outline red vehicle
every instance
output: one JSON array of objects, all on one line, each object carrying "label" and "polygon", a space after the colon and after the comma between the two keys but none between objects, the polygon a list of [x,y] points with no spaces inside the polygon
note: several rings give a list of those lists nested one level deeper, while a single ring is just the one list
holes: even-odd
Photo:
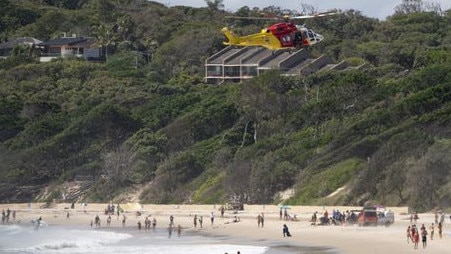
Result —
[{"label": "red vehicle", "polygon": [[370,225],[377,226],[378,222],[378,218],[376,209],[374,208],[364,208],[360,213],[358,217],[358,225],[361,226],[366,226]]}]

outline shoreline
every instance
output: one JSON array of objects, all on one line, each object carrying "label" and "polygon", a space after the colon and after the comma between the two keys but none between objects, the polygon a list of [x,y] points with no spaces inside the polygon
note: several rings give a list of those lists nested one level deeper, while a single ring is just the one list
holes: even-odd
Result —
[{"label": "shoreline", "polygon": [[[389,207],[395,214],[395,223],[388,227],[383,226],[371,227],[358,227],[357,225],[317,226],[310,225],[309,220],[313,212],[317,211],[321,214],[325,209],[330,213],[334,208],[342,211],[359,209],[360,207],[291,206],[289,213],[297,217],[299,221],[287,221],[279,219],[279,207],[272,205],[246,205],[243,211],[225,211],[224,216],[220,218],[219,205],[157,205],[132,203],[119,205],[124,209],[126,220],[126,226],[123,231],[139,233],[137,223],[141,222],[144,231],[144,220],[147,215],[157,219],[157,229],[166,229],[169,223],[169,216],[173,214],[175,228],[179,225],[183,228],[182,234],[196,234],[220,239],[225,242],[236,244],[264,246],[270,248],[267,253],[271,254],[272,249],[288,253],[299,253],[299,250],[309,253],[414,253],[421,251],[428,253],[448,253],[451,245],[451,223],[447,214],[442,239],[438,238],[438,229],[435,227],[435,240],[428,240],[427,248],[414,250],[413,245],[406,242],[406,228],[410,223],[406,207]],[[76,204],[74,209],[70,209],[70,204],[58,204],[53,208],[40,209],[41,203],[27,204],[0,204],[0,210],[9,208],[16,211],[16,218],[20,225],[26,225],[40,216],[50,225],[58,225],[69,226],[73,225],[90,227],[90,223],[97,214],[101,219],[101,228],[105,228],[107,216],[103,213],[108,204],[88,204],[85,208],[80,204]],[[421,213],[418,225],[424,224],[429,232],[429,226],[434,220],[434,213]],[[123,215],[118,216],[112,216],[111,226],[108,230],[122,231],[122,222]],[[203,229],[193,227],[193,219],[195,214],[203,217]],[[265,220],[264,227],[257,227],[257,215],[264,212]],[[282,237],[282,227],[283,223],[289,227],[292,237]],[[214,222],[211,226],[210,214],[213,210],[215,214]],[[233,223],[234,216],[241,218],[239,222]],[[69,218],[66,217],[69,212]]]}]

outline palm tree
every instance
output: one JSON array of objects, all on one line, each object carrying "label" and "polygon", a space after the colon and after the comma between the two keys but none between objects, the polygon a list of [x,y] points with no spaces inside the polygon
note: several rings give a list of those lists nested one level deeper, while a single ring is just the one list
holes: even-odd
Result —
[{"label": "palm tree", "polygon": [[95,36],[96,40],[96,44],[102,47],[102,52],[104,53],[105,59],[106,60],[107,60],[110,47],[113,46],[117,45],[119,38],[119,37],[116,31],[117,29],[117,25],[115,24],[100,24],[100,25],[92,27],[94,36]]}]

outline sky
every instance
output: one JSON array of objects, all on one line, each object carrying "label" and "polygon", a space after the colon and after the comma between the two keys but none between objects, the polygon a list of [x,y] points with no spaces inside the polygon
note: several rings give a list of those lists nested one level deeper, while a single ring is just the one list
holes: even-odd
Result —
[{"label": "sky", "polygon": [[[301,4],[307,4],[313,6],[318,12],[327,11],[333,9],[347,10],[352,9],[360,11],[366,16],[383,20],[388,16],[392,15],[396,6],[402,3],[402,0],[297,0],[287,0],[283,1],[279,0],[223,0],[224,5],[226,10],[233,12],[241,7],[246,6],[251,7],[249,8],[257,7],[261,9],[268,6],[272,6],[281,7],[282,9],[297,10],[301,10]],[[173,6],[180,5],[196,7],[207,7],[205,0],[152,0],[164,4],[167,6]],[[451,8],[451,0],[425,0],[422,2],[439,3],[442,9],[446,10]]]}]

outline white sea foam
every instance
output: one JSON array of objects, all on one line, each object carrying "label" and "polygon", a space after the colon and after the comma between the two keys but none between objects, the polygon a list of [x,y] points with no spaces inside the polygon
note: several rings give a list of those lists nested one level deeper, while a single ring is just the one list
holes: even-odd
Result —
[{"label": "white sea foam", "polygon": [[237,251],[248,254],[264,254],[268,247],[243,245],[223,244],[220,240],[207,238],[200,236],[192,236],[188,235],[180,237],[175,236],[168,238],[167,234],[163,231],[158,233],[144,232],[136,233],[132,234],[119,232],[90,229],[77,229],[55,226],[36,230],[32,227],[6,226],[0,226],[0,253],[4,253],[39,254],[43,253],[54,254],[84,254],[88,253],[101,254],[113,254],[117,253],[126,254],[152,253],[165,254],[189,254],[208,253],[210,254],[237,253]]}]

